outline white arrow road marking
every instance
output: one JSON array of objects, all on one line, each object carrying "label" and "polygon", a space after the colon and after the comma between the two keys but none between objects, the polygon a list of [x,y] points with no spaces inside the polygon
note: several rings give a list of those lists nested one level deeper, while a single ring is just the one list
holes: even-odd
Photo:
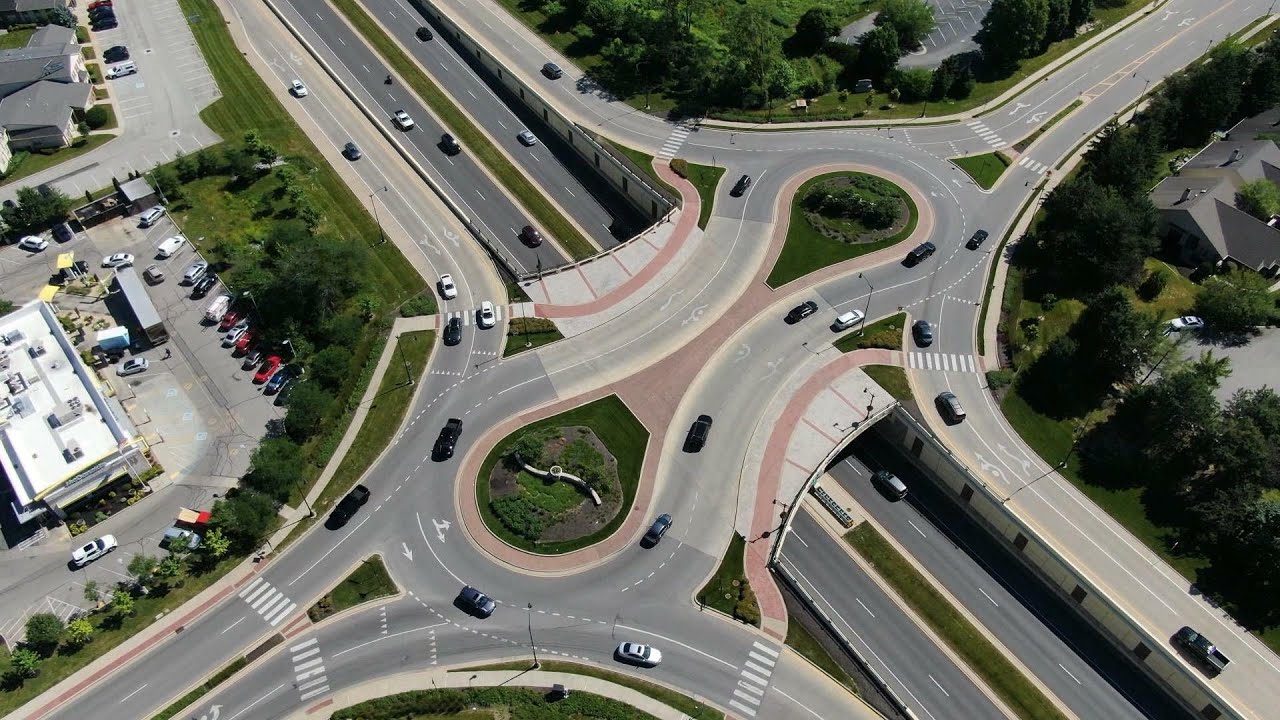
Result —
[{"label": "white arrow road marking", "polygon": [[1026,107],[1030,107],[1030,103],[1016,102],[1014,107],[1008,114],[1011,116],[1017,114],[1022,109]]},{"label": "white arrow road marking", "polygon": [[996,447],[1003,453],[1009,457],[1015,462],[1021,465],[1024,473],[1030,473],[1030,468],[1031,464],[1029,460],[1017,456],[1007,448],[998,442]]},{"label": "white arrow road marking", "polygon": [[991,475],[992,477],[1003,480],[1003,474],[997,466],[988,462],[982,454],[976,452],[975,456],[979,463],[983,471]]},{"label": "white arrow road marking", "polygon": [[685,326],[692,322],[696,322],[702,319],[705,309],[708,307],[705,303],[692,309],[689,316],[682,321],[681,325]]},{"label": "white arrow road marking", "polygon": [[1030,116],[1026,122],[1026,124],[1033,124],[1041,122],[1047,114],[1047,111],[1041,111],[1043,112],[1038,112]]},{"label": "white arrow road marking", "polygon": [[445,541],[444,531],[448,530],[451,526],[450,522],[446,520],[442,521],[436,520],[433,517],[432,522],[436,530],[438,538],[441,542]]},{"label": "white arrow road marking", "polygon": [[1178,23],[1178,27],[1187,27],[1191,25],[1196,18],[1190,17],[1185,19],[1184,19]]},{"label": "white arrow road marking", "polygon": [[406,542],[402,542],[403,553],[406,558],[411,562],[413,561],[413,553],[408,547]]},{"label": "white arrow road marking", "polygon": [[221,705],[214,705],[211,709],[211,714],[201,716],[201,720],[218,720],[220,713]]},{"label": "white arrow road marking", "polygon": [[750,347],[744,343],[740,347],[732,364],[736,364],[742,360],[746,359],[750,355],[751,351]]},{"label": "white arrow road marking", "polygon": [[683,294],[684,290],[676,290],[668,296],[665,302],[659,307],[659,312],[664,312],[677,297]]}]

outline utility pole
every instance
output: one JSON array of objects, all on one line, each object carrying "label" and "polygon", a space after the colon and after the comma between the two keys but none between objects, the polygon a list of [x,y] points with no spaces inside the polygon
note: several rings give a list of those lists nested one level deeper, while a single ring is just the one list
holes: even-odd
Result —
[{"label": "utility pole", "polygon": [[381,225],[376,206],[376,192],[381,191],[388,191],[388,187],[385,186],[379,190],[376,190],[369,195],[373,212],[380,236],[380,244],[386,243],[386,239],[385,234]]},{"label": "utility pole", "polygon": [[865,333],[865,328],[868,321],[869,306],[874,289],[869,279],[861,271],[858,276],[868,283],[869,291],[864,311],[864,316],[859,331],[859,337],[862,337]]},{"label": "utility pole", "polygon": [[531,648],[533,655],[534,665],[534,669],[540,668],[540,664],[537,657],[536,646],[532,630],[532,619],[533,607],[532,603],[528,603],[527,606],[528,630],[530,638]]}]

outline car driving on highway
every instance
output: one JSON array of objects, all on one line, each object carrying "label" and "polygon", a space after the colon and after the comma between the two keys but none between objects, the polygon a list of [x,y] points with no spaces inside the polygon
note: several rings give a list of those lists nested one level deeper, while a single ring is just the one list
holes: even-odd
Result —
[{"label": "car driving on highway", "polygon": [[442,298],[447,300],[456,298],[458,294],[456,285],[451,275],[446,273],[439,276],[438,285]]},{"label": "car driving on highway", "polygon": [[458,418],[449,418],[441,430],[433,448],[433,459],[440,460],[448,459],[453,456],[457,441],[462,431],[463,421]]},{"label": "car driving on highway", "polygon": [[393,121],[399,129],[406,131],[412,129],[415,125],[413,119],[403,110],[397,110],[393,115]]}]

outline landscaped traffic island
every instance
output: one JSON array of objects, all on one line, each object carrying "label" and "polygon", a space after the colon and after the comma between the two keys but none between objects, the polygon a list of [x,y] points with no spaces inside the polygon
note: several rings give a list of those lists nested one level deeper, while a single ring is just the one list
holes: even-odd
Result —
[{"label": "landscaped traffic island", "polygon": [[649,433],[618,397],[612,395],[521,428],[500,441],[485,459],[476,482],[477,502],[488,530],[505,542],[520,549],[541,554],[562,554],[589,546],[609,536],[621,525],[634,499]]},{"label": "landscaped traffic island", "polygon": [[909,237],[918,223],[918,209],[904,189],[886,179],[860,172],[844,171],[820,175],[804,182],[793,197],[785,244],[766,282],[775,288],[822,268],[888,247]]}]

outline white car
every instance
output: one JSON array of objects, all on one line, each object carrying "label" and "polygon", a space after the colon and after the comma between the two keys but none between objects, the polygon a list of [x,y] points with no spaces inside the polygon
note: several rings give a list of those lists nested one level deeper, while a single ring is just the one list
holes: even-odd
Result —
[{"label": "white car", "polygon": [[105,535],[72,551],[72,563],[77,567],[82,567],[95,560],[109,553],[119,546],[113,535]]},{"label": "white car", "polygon": [[489,301],[483,301],[478,312],[478,325],[482,328],[491,328],[495,326],[496,322],[496,317],[493,304]]},{"label": "white car", "polygon": [[20,249],[35,252],[41,251],[47,248],[49,242],[41,237],[35,236],[25,236],[18,241],[17,245]]},{"label": "white car", "polygon": [[538,141],[535,135],[527,129],[520,132],[517,136],[518,140],[524,145],[530,147],[537,145]]},{"label": "white car", "polygon": [[647,667],[653,667],[661,663],[662,655],[659,650],[648,645],[627,642],[623,642],[618,647],[615,653],[616,657],[625,662],[641,665]]},{"label": "white car", "polygon": [[291,91],[295,96],[300,98],[308,95],[308,90],[301,80],[297,79],[293,79],[291,83]]},{"label": "white car", "polygon": [[248,329],[249,325],[248,320],[242,320],[235,325],[229,330],[225,334],[222,339],[222,343],[223,347],[228,347],[236,344]]},{"label": "white car", "polygon": [[838,316],[831,327],[837,331],[842,331],[864,321],[864,312],[855,309],[844,313]]},{"label": "white car", "polygon": [[398,127],[402,130],[408,130],[413,128],[415,124],[412,118],[403,110],[397,110],[393,116],[393,120]]},{"label": "white car", "polygon": [[1185,329],[1199,329],[1204,327],[1205,323],[1202,318],[1195,316],[1183,316],[1169,321],[1166,331],[1166,333],[1179,332]]},{"label": "white car", "polygon": [[126,253],[118,253],[109,256],[103,259],[101,265],[105,268],[117,268],[132,267],[134,260],[134,255]]},{"label": "white car", "polygon": [[444,299],[453,299],[457,297],[457,290],[456,285],[451,275],[446,273],[441,275],[439,279],[439,286],[441,294]]},{"label": "white car", "polygon": [[143,357],[131,359],[121,364],[117,371],[117,375],[122,377],[145,372],[149,367],[149,362],[147,358]]}]

